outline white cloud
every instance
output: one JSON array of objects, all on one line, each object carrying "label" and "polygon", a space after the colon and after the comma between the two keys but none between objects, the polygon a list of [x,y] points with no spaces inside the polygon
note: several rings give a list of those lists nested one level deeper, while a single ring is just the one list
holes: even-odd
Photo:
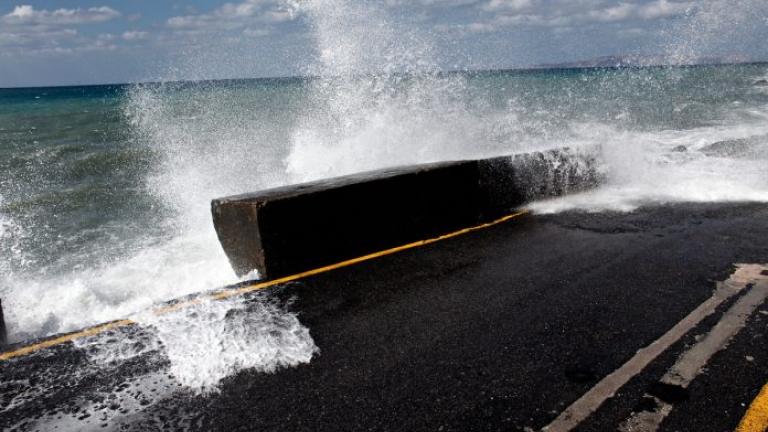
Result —
[{"label": "white cloud", "polygon": [[254,37],[262,37],[270,35],[272,33],[268,30],[263,28],[254,29],[250,28],[246,28],[247,29],[243,30],[243,36]]},{"label": "white cloud", "polygon": [[118,48],[114,43],[115,36],[108,33],[92,37],[81,35],[76,27],[80,25],[106,22],[120,17],[121,13],[116,10],[106,6],[87,8],[66,9],[62,8],[53,10],[37,9],[29,5],[18,5],[10,12],[4,15],[0,15],[0,44],[4,56],[25,55],[63,55],[86,51],[95,51],[114,50]]},{"label": "white cloud", "polygon": [[692,3],[686,2],[671,2],[667,0],[657,0],[645,4],[629,3],[622,3],[617,6],[609,7],[593,11],[588,15],[599,22],[613,22],[624,21],[632,19],[639,20],[653,20],[673,17],[685,13],[692,5]]},{"label": "white cloud", "polygon": [[626,3],[622,3],[618,5],[588,12],[588,16],[595,21],[606,22],[612,22],[623,21],[631,17],[637,10],[637,5]]},{"label": "white cloud", "polygon": [[122,39],[128,41],[134,41],[146,39],[148,37],[149,33],[145,31],[127,31],[122,34]]},{"label": "white cloud", "polygon": [[533,5],[533,0],[491,0],[487,3],[481,6],[483,10],[495,12],[500,11],[515,12],[519,12],[532,7]]},{"label": "white cloud", "polygon": [[645,19],[651,19],[666,18],[681,15],[688,12],[693,6],[693,2],[683,2],[675,3],[665,0],[659,0],[644,6],[639,13],[640,16]]},{"label": "white cloud", "polygon": [[166,25],[172,29],[181,30],[232,30],[245,27],[255,22],[276,23],[293,20],[296,16],[295,11],[284,2],[277,0],[247,0],[240,3],[226,3],[209,13],[201,14],[195,14],[173,17],[167,20]]},{"label": "white cloud", "polygon": [[418,4],[422,6],[433,7],[448,8],[466,6],[474,5],[483,2],[480,0],[385,0],[386,5],[389,7],[395,7],[410,6],[414,4]]},{"label": "white cloud", "polygon": [[35,32],[0,32],[0,46],[4,47],[25,46],[37,45],[43,43],[47,43],[52,42],[53,45],[57,45],[68,40],[70,40],[78,36],[78,32],[74,29],[59,29],[55,30],[43,30]]},{"label": "white cloud", "polygon": [[648,31],[646,29],[638,28],[623,28],[618,31],[618,35],[619,34],[626,37],[641,37],[646,36],[648,35]]},{"label": "white cloud", "polygon": [[72,25],[103,22],[111,20],[121,16],[121,13],[107,6],[96,7],[85,9],[59,9],[51,11],[43,9],[36,9],[32,6],[28,5],[20,5],[15,7],[13,11],[3,16],[0,20],[4,23],[12,25],[46,25],[57,26]]},{"label": "white cloud", "polygon": [[487,33],[495,31],[496,27],[492,24],[479,22],[469,24],[466,28],[466,30],[472,33]]},{"label": "white cloud", "polygon": [[52,56],[71,55],[84,52],[113,51],[119,48],[114,42],[116,38],[113,34],[101,34],[94,38],[83,37],[74,29],[64,29],[42,31],[10,33],[12,32],[0,32],[0,57],[15,56]]},{"label": "white cloud", "polygon": [[478,5],[482,13],[481,18],[469,24],[454,27],[471,33],[487,33],[514,27],[547,27],[554,28],[600,24],[649,21],[670,18],[683,15],[693,6],[693,2],[664,0],[627,0],[619,2],[607,0],[553,0],[544,2],[540,0],[487,0]]}]

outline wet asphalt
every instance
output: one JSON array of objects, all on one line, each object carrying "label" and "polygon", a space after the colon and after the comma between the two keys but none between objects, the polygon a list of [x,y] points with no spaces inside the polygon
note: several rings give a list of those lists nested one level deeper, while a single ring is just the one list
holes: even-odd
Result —
[{"label": "wet asphalt", "polygon": [[[79,420],[80,430],[182,430],[235,431],[268,430],[303,431],[487,431],[540,429],[600,380],[660,336],[711,295],[716,281],[726,279],[736,263],[768,263],[768,204],[663,204],[627,213],[565,213],[554,215],[531,215],[467,235],[315,276],[271,290],[270,295],[288,301],[321,350],[309,364],[268,373],[244,370],[222,381],[220,392],[202,397],[181,389],[149,405],[126,408],[113,396],[129,378],[167,368],[167,359],[149,354],[92,373],[87,380],[70,378],[79,368],[88,368],[88,357],[70,344],[35,355],[0,363],[0,426],[32,431],[38,419],[77,415],[78,401],[102,399],[106,408],[124,412],[119,422],[101,421],[92,415]],[[663,431],[732,431],[763,384],[768,383],[768,316],[758,312],[722,353],[718,353],[662,426]],[[683,349],[717,320],[715,315],[656,360],[579,428],[586,431],[613,430],[638,407],[642,394],[665,372]],[[47,389],[35,396],[35,388]]]}]

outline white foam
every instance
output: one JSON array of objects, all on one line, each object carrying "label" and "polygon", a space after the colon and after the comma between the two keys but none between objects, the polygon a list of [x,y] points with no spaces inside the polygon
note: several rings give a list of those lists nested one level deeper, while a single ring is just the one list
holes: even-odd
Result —
[{"label": "white foam", "polygon": [[[34,428],[45,430],[85,430],[100,428],[118,430],[127,425],[152,424],[169,404],[174,410],[174,415],[160,421],[177,429],[188,429],[195,412],[184,415],[175,410],[187,408],[174,404],[173,399],[209,395],[218,391],[222,379],[245,370],[270,374],[280,368],[308,363],[318,350],[308,330],[286,306],[261,295],[205,302],[159,316],[149,312],[131,316],[139,325],[75,340],[73,345],[85,353],[87,361],[81,362],[76,369],[67,371],[67,381],[70,387],[88,389],[70,396],[62,408],[57,400],[49,405],[58,407],[44,412],[33,423]],[[56,383],[65,366],[57,362],[45,363],[36,373],[37,385],[29,386],[21,382],[12,389],[26,389],[10,396],[9,404],[0,410],[24,409],[27,404],[37,408],[47,398],[57,398]],[[46,355],[41,352],[32,355]]]},{"label": "white foam", "polygon": [[[534,203],[529,207],[537,213],[552,213],[577,209],[592,212],[607,211],[632,211],[644,205],[678,202],[768,202],[768,170],[764,169],[768,161],[768,139],[764,144],[764,158],[743,159],[709,156],[700,151],[708,145],[720,141],[740,139],[766,135],[768,126],[759,122],[752,125],[742,124],[731,126],[706,127],[685,131],[639,132],[619,131],[607,126],[594,124],[583,125],[582,139],[602,142],[603,156],[607,170],[607,181],[605,185],[592,192]],[[674,147],[686,146],[686,152],[673,152]]]},{"label": "white foam", "polygon": [[307,328],[300,323],[296,315],[286,311],[273,302],[263,298],[253,301],[238,298],[222,301],[205,302],[162,315],[146,313],[134,318],[144,326],[149,326],[160,341],[163,351],[170,361],[170,372],[179,383],[202,393],[215,391],[221,379],[245,369],[261,372],[273,372],[279,368],[293,366],[309,362],[318,350]]},{"label": "white foam", "polygon": [[234,279],[229,263],[220,248],[212,231],[204,231],[196,236],[189,235],[176,238],[159,245],[144,248],[132,256],[122,260],[98,264],[93,267],[51,277],[45,274],[34,277],[28,274],[18,276],[8,275],[6,282],[13,290],[12,294],[3,299],[9,336],[13,340],[20,340],[28,337],[75,330],[86,326],[127,316],[161,302],[188,294],[207,290],[226,284]]},{"label": "white foam", "polygon": [[262,294],[258,294],[217,301],[204,301],[161,314],[148,310],[129,316],[140,328],[118,330],[116,335],[104,334],[76,340],[75,345],[87,352],[92,367],[111,367],[143,355],[164,356],[169,362],[167,371],[176,383],[198,394],[216,392],[221,379],[246,369],[270,374],[280,368],[308,363],[319,350],[311,336],[308,328],[301,324],[296,314],[286,309],[290,304],[283,304]]}]

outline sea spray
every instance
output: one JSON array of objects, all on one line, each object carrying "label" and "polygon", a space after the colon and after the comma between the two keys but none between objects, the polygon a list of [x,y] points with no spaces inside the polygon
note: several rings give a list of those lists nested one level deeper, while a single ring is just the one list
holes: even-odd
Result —
[{"label": "sea spray", "polygon": [[588,134],[610,137],[612,143],[603,147],[603,157],[607,164],[608,182],[596,191],[534,203],[529,207],[537,213],[554,213],[571,210],[580,210],[592,212],[613,211],[632,211],[642,206],[684,202],[768,202],[768,176],[764,168],[768,160],[768,135],[760,135],[758,143],[762,157],[740,158],[709,156],[701,151],[718,139],[728,143],[768,132],[768,127],[762,124],[756,124],[750,127],[717,127],[703,128],[693,131],[636,132],[630,131],[618,131],[604,125],[593,125]]},{"label": "sea spray", "polygon": [[[672,129],[636,130],[619,127],[621,122],[596,124],[582,130],[600,131],[591,139],[603,141],[604,158],[609,175],[607,184],[596,192],[535,204],[531,208],[543,213],[577,209],[592,211],[631,211],[643,205],[677,202],[768,202],[768,171],[763,168],[768,155],[768,101],[757,95],[763,92],[753,84],[760,79],[763,67],[754,68],[759,74],[737,80],[725,80],[715,67],[682,67],[651,68],[665,73],[637,74],[624,92],[640,99],[648,94],[663,95],[676,86],[688,92],[670,99],[668,117],[695,120],[691,123],[672,124]],[[732,51],[734,46],[756,46],[768,19],[768,3],[761,0],[708,0],[689,4],[682,19],[670,22],[664,32],[665,46],[665,63],[676,66],[721,61],[741,62],[745,59],[742,53]],[[745,140],[751,141],[749,157],[735,158],[706,151],[712,145],[743,146]],[[707,97],[719,100],[730,100],[730,104],[712,107]],[[604,87],[612,88],[616,83],[610,79],[605,81]],[[663,113],[664,108],[649,108]],[[652,101],[660,107],[660,98]],[[635,101],[626,101],[628,106]]]},{"label": "sea spray", "polygon": [[[210,220],[209,202],[211,198],[282,184],[284,176],[281,160],[291,120],[279,113],[292,111],[300,99],[292,96],[292,86],[301,87],[301,82],[275,82],[252,88],[249,83],[197,83],[189,84],[167,83],[134,86],[122,94],[125,143],[119,143],[147,154],[147,163],[110,166],[104,172],[114,177],[125,171],[143,175],[139,184],[114,192],[130,202],[116,201],[122,208],[102,200],[84,203],[98,216],[76,214],[66,227],[75,233],[70,237],[55,233],[52,240],[41,236],[52,222],[60,220],[56,207],[73,207],[69,184],[64,184],[62,193],[45,187],[47,169],[38,176],[40,195],[22,194],[7,205],[14,215],[3,216],[5,237],[2,246],[14,253],[4,255],[4,264],[12,268],[1,275],[4,279],[0,292],[6,301],[10,334],[13,341],[71,330],[125,316],[173,298],[222,286],[237,280],[219,245]],[[87,234],[103,241],[83,242],[82,253],[67,246]],[[51,247],[45,242],[61,244],[60,253],[44,255]],[[88,226],[91,220],[102,216],[101,225]],[[54,208],[37,205],[55,199]],[[119,219],[138,211],[134,218]],[[52,264],[46,264],[38,255],[43,255]],[[68,169],[67,161],[62,161],[62,169]],[[24,179],[10,178],[17,184]]]},{"label": "sea spray", "polygon": [[[341,0],[308,0],[298,3],[300,11],[308,16],[318,57],[306,68],[307,75],[317,77],[310,82],[308,108],[303,111],[291,137],[291,148],[285,162],[294,182],[340,175],[391,166],[475,157],[493,151],[500,152],[498,145],[491,150],[493,143],[488,130],[491,126],[484,115],[489,112],[482,99],[474,97],[468,90],[466,77],[460,74],[445,74],[440,72],[434,48],[428,35],[393,19],[390,11],[382,3]],[[502,143],[508,152],[515,145]]]},{"label": "sea spray", "polygon": [[749,58],[746,53],[734,49],[734,47],[762,47],[757,50],[765,55],[768,51],[764,46],[766,19],[768,15],[768,3],[762,0],[707,0],[687,3],[687,10],[682,20],[671,23],[664,31],[665,56],[672,65],[687,65],[711,61],[718,58],[728,61],[739,62]]},{"label": "sea spray", "polygon": [[[187,430],[198,414],[199,404],[206,404],[210,395],[218,393],[221,379],[247,370],[256,373],[271,373],[281,368],[308,363],[318,350],[307,328],[300,323],[289,301],[280,301],[259,293],[227,300],[204,302],[163,314],[149,311],[129,317],[137,324],[78,339],[73,344],[74,356],[80,359],[77,369],[66,363],[43,361],[49,353],[45,351],[34,353],[40,361],[34,375],[39,384],[29,387],[25,381],[4,381],[0,383],[0,390],[7,390],[8,399],[0,411],[8,419],[14,419],[16,411],[46,412],[45,416],[31,420],[26,417],[11,430],[50,429],[79,431],[91,428],[119,430],[130,425],[152,430],[162,425]],[[169,413],[156,406],[169,399],[189,401],[188,408],[180,407]],[[64,404],[59,404],[62,392],[71,391]],[[66,376],[66,383],[62,385],[61,376]]]},{"label": "sea spray", "polygon": [[160,341],[164,353],[170,361],[170,373],[179,383],[198,392],[207,393],[216,391],[221,379],[247,369],[259,372],[273,372],[279,368],[293,366],[309,362],[318,350],[307,328],[300,323],[295,313],[286,310],[287,305],[281,305],[275,300],[261,295],[254,299],[244,299],[240,298],[199,304],[166,314],[145,313],[135,318],[144,326],[150,326],[152,331]]}]

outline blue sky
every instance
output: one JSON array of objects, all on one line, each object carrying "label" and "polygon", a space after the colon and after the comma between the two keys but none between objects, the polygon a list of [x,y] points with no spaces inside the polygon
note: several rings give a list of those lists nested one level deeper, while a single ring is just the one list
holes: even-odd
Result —
[{"label": "blue sky", "polygon": [[[311,21],[300,5],[303,0],[236,0],[229,2],[203,0],[182,2],[169,0],[69,0],[27,1],[0,0],[0,87],[124,82],[174,78],[185,79],[295,75],[303,72],[317,54]],[[708,1],[656,0],[379,0],[370,2],[434,42],[443,69],[521,67],[591,58],[606,55],[641,54],[667,54],[676,37],[682,46],[700,43],[701,36],[716,32],[699,54],[738,54],[755,59],[766,58],[766,0],[712,0]],[[706,19],[690,20],[705,4],[719,2],[727,6],[714,9]],[[310,0],[342,3],[346,0]],[[739,31],[724,31],[725,26]]]}]

